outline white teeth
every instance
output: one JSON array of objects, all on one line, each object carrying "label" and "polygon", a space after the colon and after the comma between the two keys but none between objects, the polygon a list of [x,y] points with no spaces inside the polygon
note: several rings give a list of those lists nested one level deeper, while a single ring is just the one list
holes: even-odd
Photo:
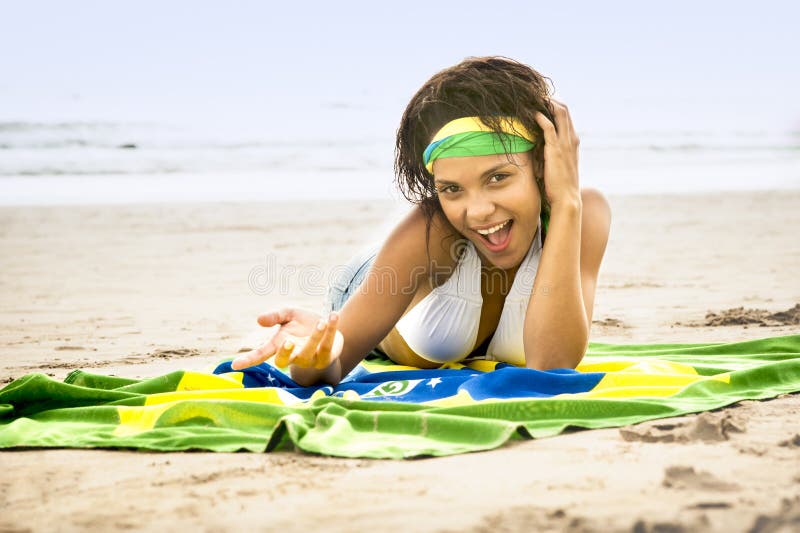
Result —
[{"label": "white teeth", "polygon": [[509,221],[509,220],[506,221],[498,225],[488,229],[484,230],[475,230],[479,233],[483,235],[488,235],[497,231],[505,226]]}]

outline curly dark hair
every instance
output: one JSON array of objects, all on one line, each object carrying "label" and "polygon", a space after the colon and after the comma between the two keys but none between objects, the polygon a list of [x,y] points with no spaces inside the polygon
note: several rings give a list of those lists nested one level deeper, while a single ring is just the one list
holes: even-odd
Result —
[{"label": "curly dark hair", "polygon": [[469,57],[457,64],[434,74],[413,96],[405,109],[397,132],[394,165],[396,185],[408,201],[421,207],[427,220],[426,237],[426,250],[429,245],[431,224],[436,212],[443,213],[432,176],[423,165],[423,152],[437,131],[451,120],[467,116],[477,116],[496,133],[502,133],[500,116],[516,117],[534,136],[535,147],[531,150],[534,169],[534,176],[542,198],[542,220],[548,220],[550,208],[545,195],[543,170],[544,166],[542,130],[534,118],[536,112],[540,111],[554,123],[550,101],[552,81],[527,65],[503,56],[483,57]]}]

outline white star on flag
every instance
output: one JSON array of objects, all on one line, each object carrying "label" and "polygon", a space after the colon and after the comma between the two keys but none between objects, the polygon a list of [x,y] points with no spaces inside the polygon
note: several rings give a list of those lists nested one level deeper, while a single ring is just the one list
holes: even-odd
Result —
[{"label": "white star on flag", "polygon": [[438,377],[434,377],[436,378],[432,378],[428,381],[428,385],[430,385],[434,389],[437,384],[441,383],[441,379]]},{"label": "white star on flag", "polygon": [[271,384],[275,382],[277,380],[270,374],[269,373],[267,378],[270,383]]}]

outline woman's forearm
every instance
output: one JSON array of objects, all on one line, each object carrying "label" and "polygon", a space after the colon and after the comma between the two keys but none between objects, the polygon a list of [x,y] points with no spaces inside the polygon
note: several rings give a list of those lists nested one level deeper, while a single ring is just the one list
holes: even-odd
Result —
[{"label": "woman's forearm", "polygon": [[290,365],[290,376],[295,382],[304,387],[310,386],[315,384],[326,383],[335,387],[341,380],[341,361],[337,358],[327,367],[323,369],[307,368],[302,368],[295,365]]},{"label": "woman's forearm", "polygon": [[583,298],[580,277],[580,258],[582,203],[580,197],[567,201],[553,203],[549,228],[525,318],[523,336],[526,366],[530,368],[543,369],[568,367],[573,368],[581,361],[587,345],[589,329]]}]

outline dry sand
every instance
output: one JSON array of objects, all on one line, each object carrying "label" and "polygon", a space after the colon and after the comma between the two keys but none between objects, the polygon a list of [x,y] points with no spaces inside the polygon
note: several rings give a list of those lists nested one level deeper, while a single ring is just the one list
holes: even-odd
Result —
[{"label": "dry sand", "polygon": [[[346,460],[293,453],[256,454],[150,453],[86,450],[32,450],[0,453],[0,530],[160,529],[182,527],[211,531],[238,528],[270,531],[383,529],[387,530],[560,531],[790,531],[800,529],[800,394],[763,402],[743,402],[725,410],[615,429],[576,432],[547,439],[515,443],[494,451],[443,458],[405,461]],[[0,378],[6,381],[36,371],[62,378],[74,367],[131,377],[147,377],[180,368],[204,368],[266,338],[269,332],[255,326],[255,315],[286,303],[321,311],[328,273],[367,243],[384,235],[406,207],[388,202],[218,204],[0,208],[0,345]],[[800,300],[800,238],[800,191],[671,196],[612,197],[612,235],[598,284],[592,339],[603,342],[722,342],[798,333],[797,310],[789,312]],[[259,295],[266,270],[282,276],[286,284]]]}]

